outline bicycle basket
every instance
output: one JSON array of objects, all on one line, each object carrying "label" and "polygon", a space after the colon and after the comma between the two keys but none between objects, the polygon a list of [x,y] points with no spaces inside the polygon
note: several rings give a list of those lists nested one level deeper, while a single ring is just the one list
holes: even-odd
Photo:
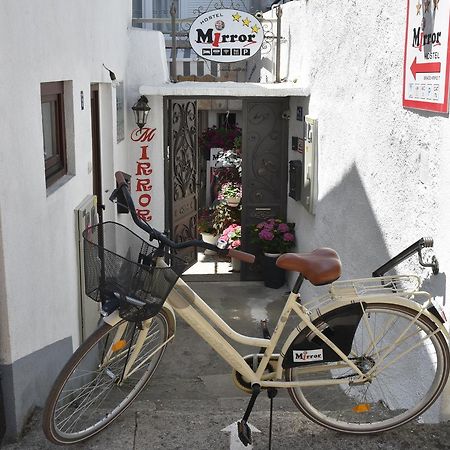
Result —
[{"label": "bicycle basket", "polygon": [[[84,245],[84,258],[85,286],[86,294],[95,301],[104,303],[114,301],[119,303],[119,316],[130,321],[142,321],[154,316],[158,313],[167,297],[186,265],[184,261],[172,255],[166,254],[161,250],[145,241],[123,225],[113,222],[106,222],[86,229],[83,233]],[[158,256],[166,256],[170,267],[156,267],[156,260]],[[130,304],[130,300],[144,302],[146,306],[137,306]]]}]

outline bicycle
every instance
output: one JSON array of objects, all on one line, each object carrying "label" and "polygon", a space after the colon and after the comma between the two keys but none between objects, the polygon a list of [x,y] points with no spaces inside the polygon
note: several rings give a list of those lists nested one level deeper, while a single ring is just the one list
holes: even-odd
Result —
[{"label": "bicycle", "polygon": [[[260,391],[267,390],[271,399],[281,387],[287,389],[296,407],[311,420],[332,430],[357,434],[377,433],[395,428],[423,414],[440,395],[448,378],[450,358],[444,315],[434,304],[429,293],[419,290],[421,279],[412,275],[383,276],[388,271],[417,251],[421,264],[431,266],[436,274],[438,267],[435,257],[430,264],[423,263],[421,249],[432,246],[432,239],[421,239],[375,271],[372,278],[343,281],[337,281],[341,274],[340,258],[334,250],[323,248],[307,253],[290,253],[279,256],[277,266],[299,273],[272,334],[263,326],[263,338],[246,336],[236,332],[223,320],[179,277],[184,263],[173,254],[176,250],[196,246],[230,254],[247,263],[255,261],[253,255],[235,250],[223,250],[199,240],[175,243],[140,219],[137,215],[123,172],[116,172],[118,187],[110,197],[127,206],[136,225],[148,234],[149,240],[145,240],[122,225],[109,222],[88,229],[85,233],[86,290],[89,296],[102,303],[103,324],[76,350],[55,381],[44,408],[43,427],[46,437],[55,444],[72,444],[81,442],[95,435],[116,419],[131,403],[150,380],[168,344],[174,340],[176,324],[175,313],[184,319],[233,369],[233,378],[238,387],[252,395],[242,420],[238,422],[239,437],[245,446],[253,441],[247,422]],[[305,278],[315,285],[329,285],[329,293],[309,303],[301,301],[299,290]],[[288,319],[292,314],[298,316],[299,323],[291,332],[278,353],[274,353]],[[243,356],[224,338],[261,349],[254,354]],[[415,363],[422,359],[428,363],[420,367]],[[124,236],[133,242],[124,246]]]}]

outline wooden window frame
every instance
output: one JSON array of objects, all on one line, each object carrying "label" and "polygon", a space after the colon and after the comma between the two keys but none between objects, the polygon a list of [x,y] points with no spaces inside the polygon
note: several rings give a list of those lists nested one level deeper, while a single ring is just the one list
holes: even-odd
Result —
[{"label": "wooden window frame", "polygon": [[44,103],[50,103],[54,106],[53,110],[54,114],[53,118],[54,128],[52,125],[53,141],[55,144],[55,155],[45,160],[45,170],[46,184],[47,188],[67,173],[67,155],[66,138],[65,121],[64,98],[64,81],[54,82],[41,83],[41,105]]}]

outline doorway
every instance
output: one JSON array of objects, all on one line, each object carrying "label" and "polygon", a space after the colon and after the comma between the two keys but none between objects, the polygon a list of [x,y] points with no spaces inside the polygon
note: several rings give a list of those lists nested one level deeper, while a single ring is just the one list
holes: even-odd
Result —
[{"label": "doorway", "polygon": [[[168,157],[166,167],[166,212],[166,225],[173,240],[180,241],[196,238],[201,231],[204,240],[208,239],[203,232],[210,228],[210,233],[234,246],[239,241],[241,250],[257,254],[257,248],[251,243],[250,226],[270,217],[285,217],[287,204],[288,136],[287,121],[282,118],[289,105],[289,98],[205,98],[189,99],[171,98],[166,100],[166,121]],[[205,280],[229,281],[240,280],[262,280],[259,264],[234,266],[229,259],[202,252],[189,255],[195,266],[186,272],[189,279],[201,281],[205,275]],[[239,200],[230,202],[231,193]]]},{"label": "doorway", "polygon": [[101,161],[101,151],[100,128],[100,115],[99,92],[99,85],[97,84],[91,86],[90,100],[91,108],[91,127],[92,149],[92,163],[93,185],[93,193],[97,198],[97,210],[99,221],[99,223],[103,223],[103,207],[102,184]]}]

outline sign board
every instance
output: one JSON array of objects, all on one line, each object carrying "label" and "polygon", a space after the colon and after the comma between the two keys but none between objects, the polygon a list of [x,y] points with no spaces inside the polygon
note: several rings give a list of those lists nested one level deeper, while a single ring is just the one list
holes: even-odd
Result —
[{"label": "sign board", "polygon": [[264,37],[264,33],[263,28],[259,20],[247,12],[239,11],[232,9],[222,9],[206,12],[195,19],[191,26],[189,34],[189,40],[193,50],[201,57],[208,60],[224,63],[229,63],[244,60],[253,56],[257,53],[262,45]]},{"label": "sign board", "polygon": [[450,0],[408,0],[404,64],[403,103],[404,107],[445,113],[448,112],[449,84],[449,61],[450,55],[449,48]]}]

